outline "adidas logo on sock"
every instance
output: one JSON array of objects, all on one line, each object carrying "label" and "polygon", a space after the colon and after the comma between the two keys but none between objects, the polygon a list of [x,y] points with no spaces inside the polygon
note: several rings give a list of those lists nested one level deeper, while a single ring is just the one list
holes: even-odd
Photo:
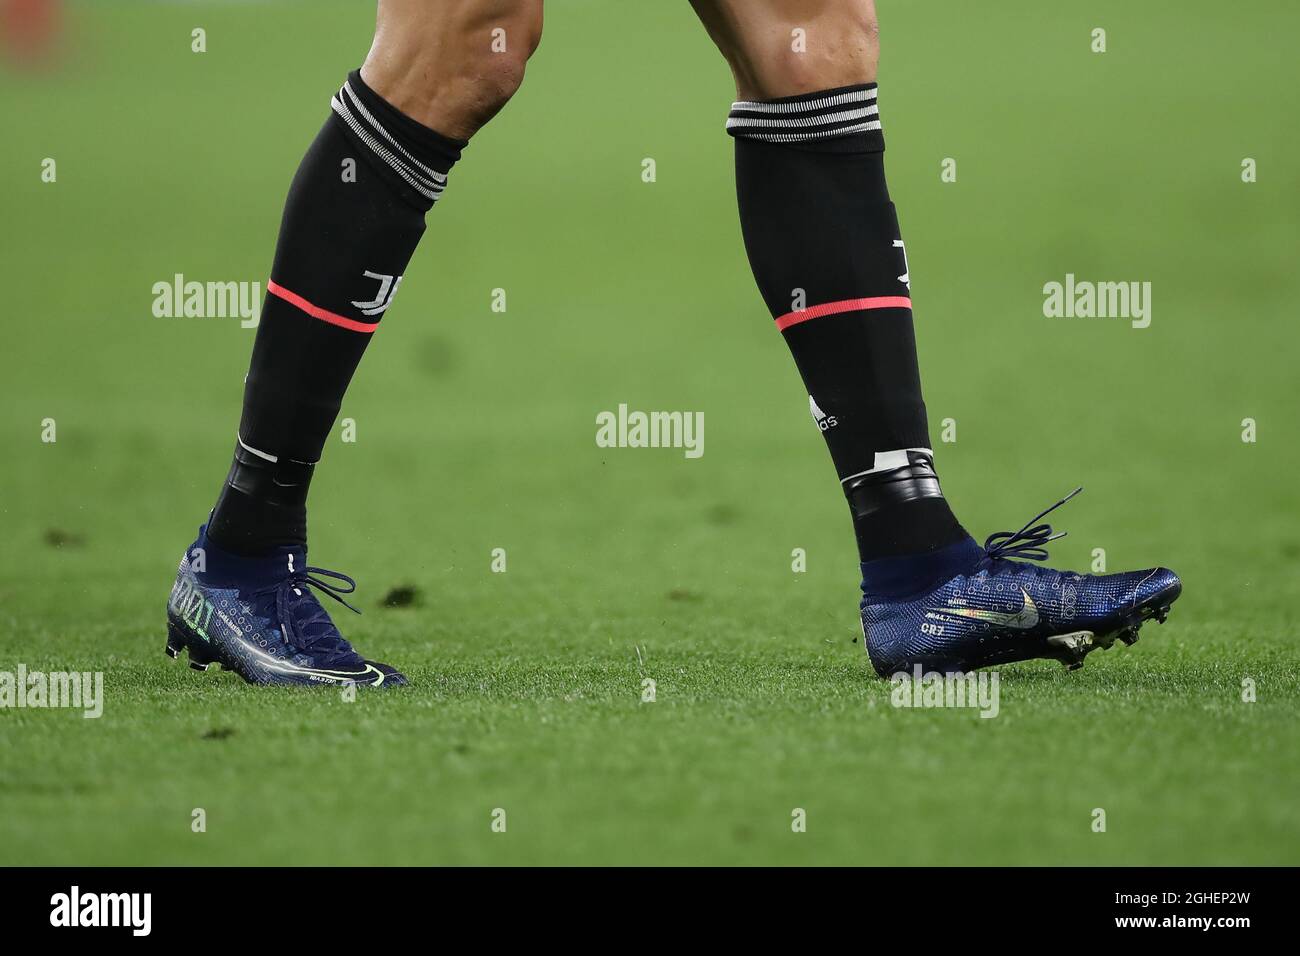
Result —
[{"label": "adidas logo on sock", "polygon": [[828,416],[822,411],[813,397],[809,394],[809,401],[810,411],[820,430],[824,432],[838,424],[838,419],[834,416]]}]

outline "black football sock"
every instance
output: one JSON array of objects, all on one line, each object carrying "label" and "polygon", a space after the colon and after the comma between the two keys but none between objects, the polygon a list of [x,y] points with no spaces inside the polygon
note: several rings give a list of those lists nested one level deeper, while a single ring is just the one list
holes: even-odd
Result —
[{"label": "black football sock", "polygon": [[221,548],[241,554],[257,554],[282,545],[306,545],[306,495],[314,468],[361,356],[390,304],[425,227],[424,216],[445,189],[447,175],[467,142],[449,139],[403,115],[370,89],[355,70],[331,101],[332,112],[304,158],[290,188],[245,387],[244,402],[234,462],[208,525],[208,537]]},{"label": "black football sock", "polygon": [[[885,179],[875,83],[768,101],[734,103],[726,125],[735,143],[739,212],[747,253],[761,293],[793,355],[809,395],[810,411],[826,440],[851,508],[863,569],[907,557],[887,570],[892,585],[913,586],[974,559],[974,546],[943,498],[934,470],[916,355],[907,261]],[[911,568],[898,583],[898,567]]]}]

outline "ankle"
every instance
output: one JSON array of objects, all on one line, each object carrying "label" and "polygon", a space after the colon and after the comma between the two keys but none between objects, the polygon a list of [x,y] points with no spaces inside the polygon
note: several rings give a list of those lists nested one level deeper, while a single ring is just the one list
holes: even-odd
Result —
[{"label": "ankle", "polygon": [[894,500],[866,512],[853,508],[853,521],[861,562],[866,563],[881,559],[901,557],[933,551],[969,539],[969,535],[956,518],[946,500],[940,496]]},{"label": "ankle", "polygon": [[863,602],[867,604],[903,599],[928,592],[956,576],[972,572],[984,556],[984,550],[964,531],[959,539],[933,549],[909,554],[878,558],[861,562]]},{"label": "ankle", "polygon": [[236,450],[232,465],[207,526],[207,537],[219,547],[233,554],[247,557],[262,556],[279,549],[294,548],[305,550],[307,531],[306,500],[314,465],[279,457],[271,457],[250,448],[241,441]]}]

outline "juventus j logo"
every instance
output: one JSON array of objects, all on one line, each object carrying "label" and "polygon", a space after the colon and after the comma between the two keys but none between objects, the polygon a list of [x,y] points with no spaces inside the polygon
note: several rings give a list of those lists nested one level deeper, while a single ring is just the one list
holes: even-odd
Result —
[{"label": "juventus j logo", "polygon": [[367,270],[363,273],[365,277],[380,280],[380,286],[374,301],[352,301],[352,305],[360,310],[364,315],[371,316],[380,315],[386,311],[401,282],[402,276],[395,276],[375,273]]},{"label": "juventus j logo", "polygon": [[897,276],[898,281],[906,285],[910,292],[910,271],[908,266],[904,242],[900,239],[893,241],[892,246],[902,251],[904,271],[901,275]]}]

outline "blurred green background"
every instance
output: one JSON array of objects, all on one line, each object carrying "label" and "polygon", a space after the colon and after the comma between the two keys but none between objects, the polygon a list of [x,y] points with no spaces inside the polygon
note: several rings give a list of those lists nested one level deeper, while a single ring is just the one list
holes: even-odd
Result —
[{"label": "blurred green background", "polygon": [[[337,618],[361,649],[408,672],[415,686],[391,695],[255,691],[230,675],[196,674],[164,658],[164,604],[179,556],[211,506],[230,459],[252,332],[234,319],[155,319],[152,286],[178,273],[202,281],[265,281],[286,186],[334,91],[369,48],[372,3],[317,0],[274,3],[68,3],[53,59],[4,69],[0,90],[0,261],[7,326],[0,352],[0,668],[105,670],[105,714],[0,709],[0,863],[1300,863],[1297,626],[1297,212],[1300,200],[1295,4],[958,2],[879,0],[889,177],[907,243],[930,426],[954,418],[958,441],[935,445],[949,500],[976,536],[1018,525],[1078,483],[1088,490],[1056,517],[1055,564],[1086,570],[1100,547],[1111,570],[1169,564],[1187,587],[1168,624],[1070,674],[1045,661],[1003,669],[1001,715],[894,709],[864,657],[856,615],[857,559],[842,496],[795,370],[752,284],[740,242],[725,114],[733,94],[728,71],[686,4],[548,0],[545,37],[520,94],[470,145],[344,405],[358,441],[331,438],[312,493],[312,561],[358,577],[365,616]],[[619,405],[705,412],[705,454],[595,447],[595,414]],[[1153,324],[1044,318],[1041,287],[1065,277],[1152,282]],[[380,606],[395,587],[415,589],[412,607]],[[508,573],[489,573],[491,549],[507,549]],[[791,573],[791,549],[807,549],[808,572]],[[807,833],[790,832],[794,807],[808,811]],[[190,52],[193,28],[207,30],[207,53]],[[507,810],[507,833],[490,832],[493,808]],[[490,311],[492,289],[507,290],[507,313]],[[657,681],[657,702],[640,702],[643,677]],[[1107,30],[1107,53],[1090,52],[1095,27]],[[1242,159],[1258,162],[1258,182],[1242,183]],[[957,160],[957,182],[940,182],[943,159]],[[1107,810],[1107,833],[1090,831],[1095,807]],[[57,160],[57,183],[41,182],[43,159]],[[1258,702],[1242,703],[1242,679],[1256,681]],[[656,160],[657,182],[641,181],[642,159]],[[1258,441],[1241,441],[1244,418],[1257,421]]]}]

